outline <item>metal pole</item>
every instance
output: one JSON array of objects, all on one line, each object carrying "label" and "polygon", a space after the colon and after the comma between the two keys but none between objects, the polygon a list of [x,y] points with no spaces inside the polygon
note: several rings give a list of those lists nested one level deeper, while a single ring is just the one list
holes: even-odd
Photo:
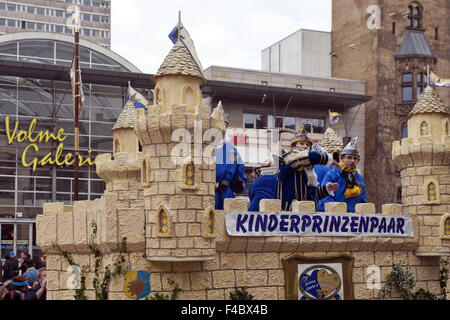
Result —
[{"label": "metal pole", "polygon": [[75,27],[75,80],[74,119],[74,172],[74,192],[73,201],[78,201],[78,165],[79,159],[78,155],[79,149],[79,119],[80,95],[80,88],[79,65],[79,32],[77,24]]}]

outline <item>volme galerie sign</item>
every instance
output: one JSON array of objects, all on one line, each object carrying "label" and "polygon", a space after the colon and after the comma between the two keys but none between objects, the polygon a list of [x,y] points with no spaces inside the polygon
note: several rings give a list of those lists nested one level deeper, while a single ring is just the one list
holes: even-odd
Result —
[{"label": "volme galerie sign", "polygon": [[365,214],[336,214],[332,213],[300,214],[282,212],[270,213],[230,212],[225,212],[227,233],[232,236],[355,236],[388,237],[413,237],[413,226],[412,217],[408,216]]}]

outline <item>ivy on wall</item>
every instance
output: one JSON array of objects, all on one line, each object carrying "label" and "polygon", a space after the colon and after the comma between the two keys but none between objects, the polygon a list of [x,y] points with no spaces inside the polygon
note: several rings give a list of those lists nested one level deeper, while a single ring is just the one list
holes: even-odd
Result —
[{"label": "ivy on wall", "polygon": [[[92,231],[89,237],[89,248],[95,259],[94,268],[94,273],[93,286],[95,290],[95,294],[96,300],[108,300],[108,287],[111,280],[114,277],[125,273],[124,265],[125,261],[124,253],[125,255],[127,253],[126,236],[121,239],[119,254],[112,266],[108,264],[104,267],[104,271],[101,273],[101,262],[103,259],[103,255],[99,248],[97,248],[94,242],[97,234],[97,225],[94,221],[90,224]],[[61,255],[66,259],[70,266],[76,266],[80,271],[79,279],[80,283],[79,288],[75,290],[75,294],[74,296],[75,300],[87,300],[87,296],[85,295],[86,285],[86,274],[90,267],[86,265],[81,266],[73,261],[73,260],[67,251],[63,251],[59,246],[54,243],[53,242],[52,247],[58,250]]]},{"label": "ivy on wall", "polygon": [[[393,270],[387,277],[385,286],[380,290],[379,295],[380,299],[387,299],[387,295],[395,289],[397,289],[404,300],[446,300],[447,292],[447,286],[449,273],[448,266],[448,259],[442,259],[441,262],[440,277],[441,297],[439,298],[434,294],[422,288],[413,293],[413,290],[416,285],[417,281],[414,276],[409,270],[409,267],[404,260],[399,260],[399,264],[393,264]],[[404,270],[402,266],[406,267]]]}]

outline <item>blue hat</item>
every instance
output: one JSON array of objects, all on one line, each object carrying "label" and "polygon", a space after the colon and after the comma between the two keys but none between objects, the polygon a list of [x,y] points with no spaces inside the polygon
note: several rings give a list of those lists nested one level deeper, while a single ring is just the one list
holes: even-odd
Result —
[{"label": "blue hat", "polygon": [[343,150],[341,153],[342,157],[344,155],[351,155],[360,156],[359,150],[357,142],[357,137],[356,137],[352,139]]},{"label": "blue hat", "polygon": [[296,133],[295,137],[291,140],[291,147],[293,147],[297,142],[304,141],[309,143],[312,145],[313,143],[311,139],[307,136],[306,131],[304,124],[303,124],[300,130]]},{"label": "blue hat", "polygon": [[15,255],[15,253],[16,252],[13,251],[9,252],[9,255]]}]

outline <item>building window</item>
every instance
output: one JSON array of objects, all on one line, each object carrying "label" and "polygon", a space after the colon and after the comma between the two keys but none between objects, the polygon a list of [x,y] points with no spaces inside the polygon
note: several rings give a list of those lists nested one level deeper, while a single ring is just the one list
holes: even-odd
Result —
[{"label": "building window", "polygon": [[413,74],[411,73],[403,73],[402,76],[402,101],[405,102],[409,102],[413,100],[413,95],[412,97],[413,91]]},{"label": "building window", "polygon": [[419,99],[421,93],[422,93],[426,86],[427,80],[426,74],[423,72],[419,72],[416,76],[416,99]]},{"label": "building window", "polygon": [[421,124],[420,129],[420,134],[423,136],[429,135],[429,126],[427,122],[425,121],[424,120]]},{"label": "building window", "polygon": [[417,3],[412,3],[408,6],[407,13],[407,27],[413,29],[420,29],[422,26],[422,10],[421,6]]},{"label": "building window", "polygon": [[118,139],[116,139],[114,143],[114,152],[116,153],[121,152],[120,145],[120,143]]},{"label": "building window", "polygon": [[275,117],[275,127],[279,128],[283,128],[296,129],[296,118],[294,117]]},{"label": "building window", "polygon": [[435,27],[435,40],[438,40],[438,27]]},{"label": "building window", "polygon": [[408,136],[408,132],[407,123],[403,123],[402,125],[401,132],[401,139],[407,138]]},{"label": "building window", "polygon": [[445,220],[444,229],[445,227],[444,234],[446,236],[450,236],[450,217]]},{"label": "building window", "polygon": [[392,24],[392,34],[395,35],[396,31],[396,25],[394,21]]},{"label": "building window", "polygon": [[186,164],[185,182],[186,185],[193,186],[195,183],[195,166],[192,164],[188,164],[187,166]]},{"label": "building window", "polygon": [[397,195],[396,202],[400,204],[402,203],[402,187],[399,187],[397,190]]},{"label": "building window", "polygon": [[167,234],[169,231],[170,224],[169,221],[169,217],[167,212],[164,208],[160,208],[159,213],[158,211],[159,225],[159,232],[162,234]]},{"label": "building window", "polygon": [[431,181],[428,185],[427,190],[428,197],[428,201],[435,201],[437,199],[436,194],[436,187],[434,183],[432,182]]},{"label": "building window", "polygon": [[261,129],[267,128],[267,115],[255,114],[244,114],[244,128]]}]

